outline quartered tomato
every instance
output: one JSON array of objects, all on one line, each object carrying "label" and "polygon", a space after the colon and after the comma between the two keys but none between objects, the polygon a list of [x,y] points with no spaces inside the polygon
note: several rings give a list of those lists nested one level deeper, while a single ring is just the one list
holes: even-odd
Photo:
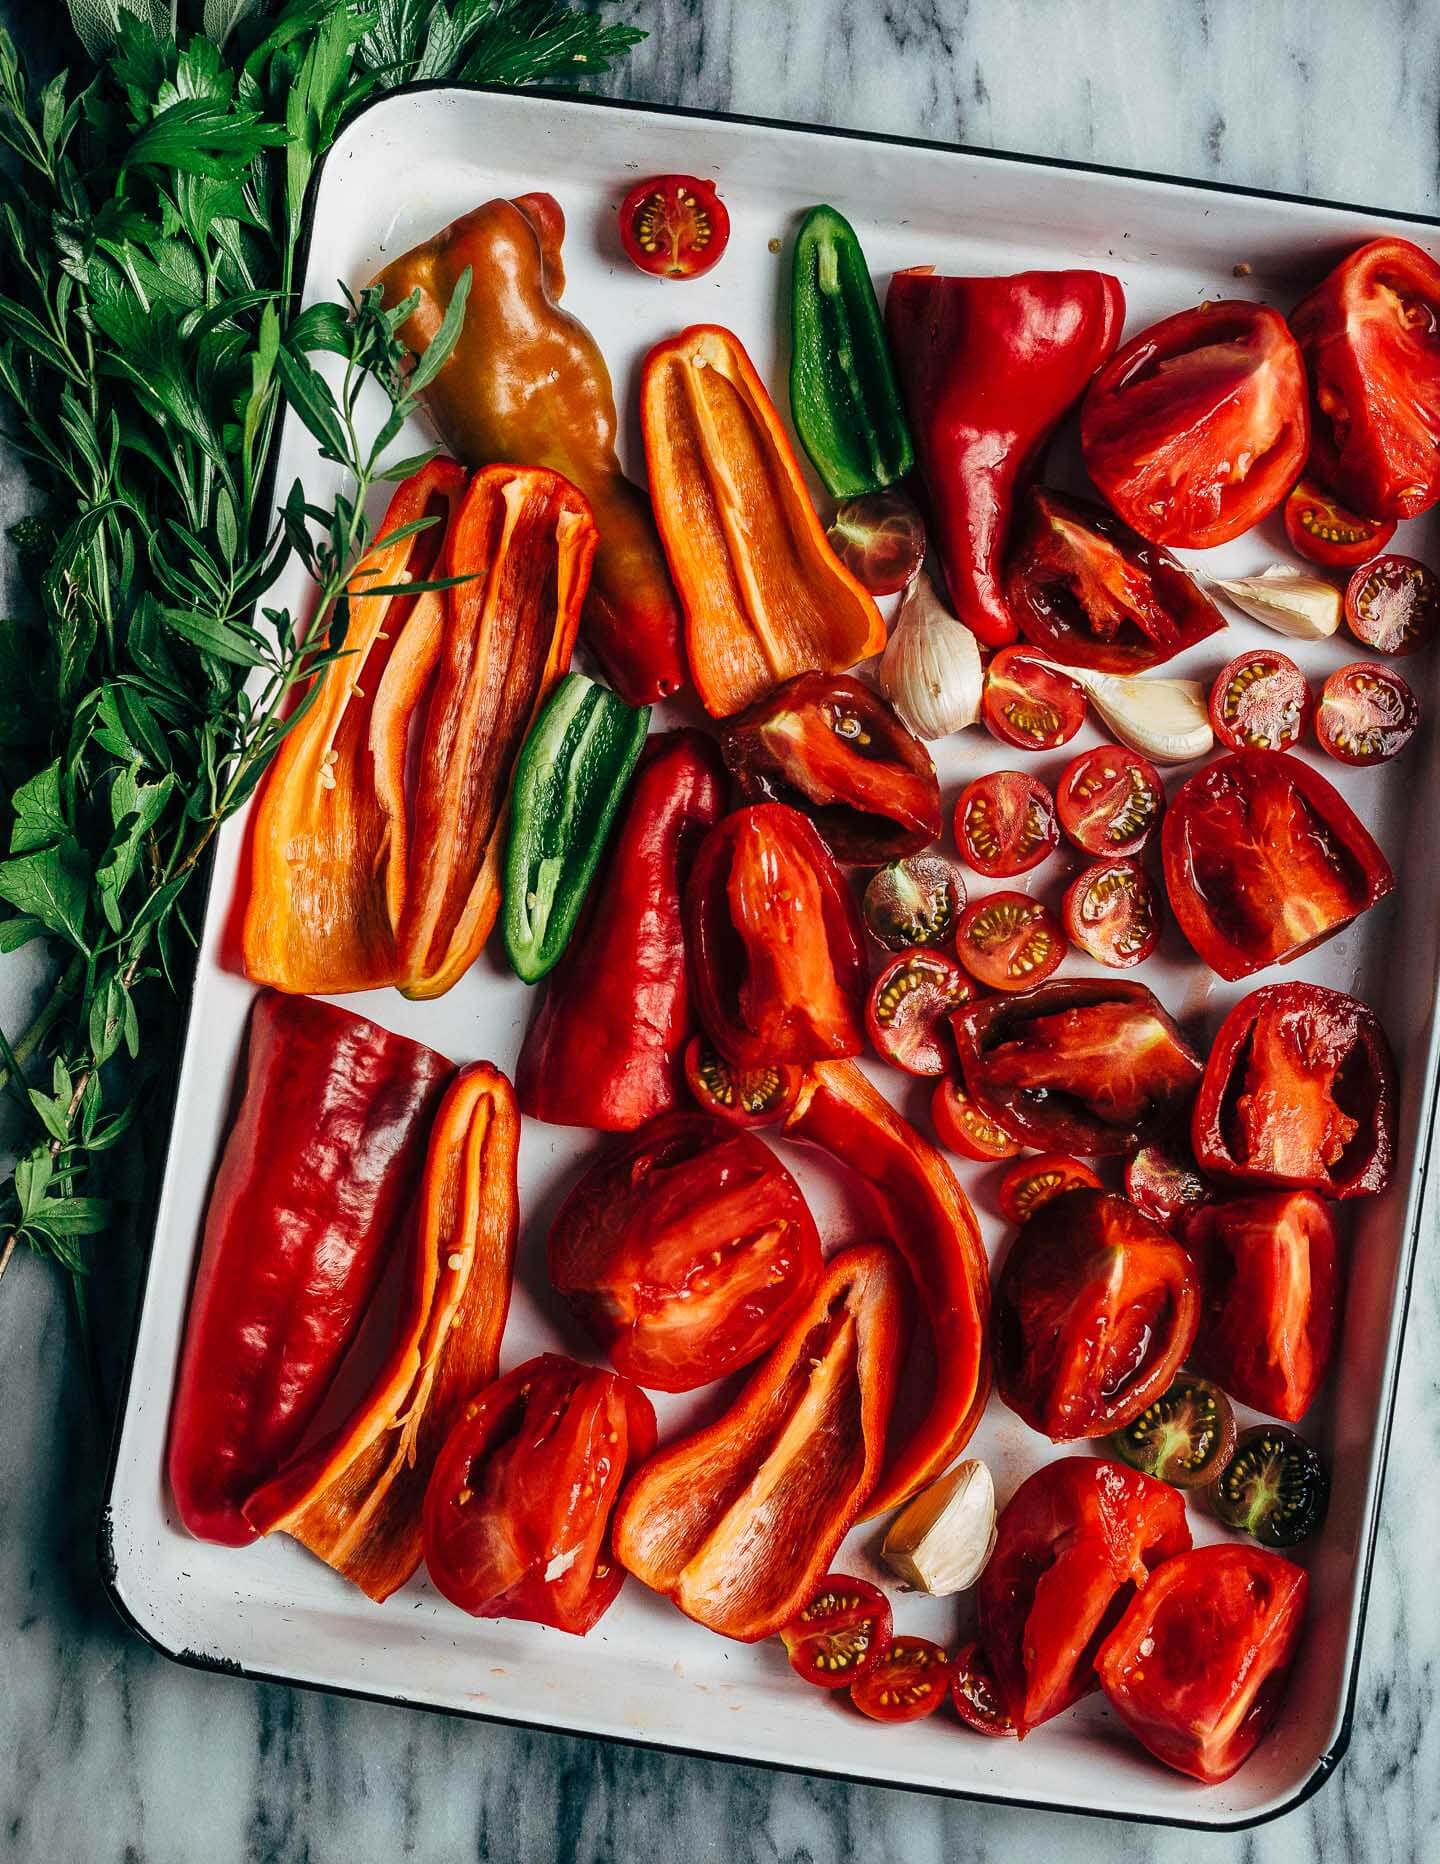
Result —
[{"label": "quartered tomato", "polygon": [[741,1128],[778,1124],[793,1107],[805,1072],[795,1064],[773,1064],[742,1068],[727,1061],[704,1036],[694,1036],[686,1046],[683,1065],[689,1090],[702,1110]]},{"label": "quartered tomato", "polygon": [[1042,982],[1058,968],[1067,949],[1064,934],[1053,914],[1039,902],[1017,891],[999,891],[972,902],[961,916],[956,932],[956,953],[970,974],[988,988],[1005,992],[1024,991]]},{"label": "quartered tomato", "polygon": [[957,864],[939,854],[920,854],[895,861],[875,872],[866,887],[861,906],[865,923],[872,936],[886,949],[897,951],[912,946],[937,946],[950,940],[966,902],[965,881]]},{"label": "quartered tomato", "polygon": [[1433,637],[1440,622],[1440,580],[1428,566],[1408,556],[1393,554],[1381,557],[1357,570],[1346,586],[1344,610],[1347,627],[1360,643],[1390,655],[1407,656],[1425,646]]},{"label": "quartered tomato", "polygon": [[1419,724],[1419,704],[1408,682],[1396,670],[1374,662],[1356,662],[1334,672],[1325,680],[1315,715],[1315,734],[1323,750],[1338,760],[1354,766],[1369,766],[1389,760],[1407,745]]},{"label": "quartered tomato", "polygon": [[1128,748],[1106,744],[1081,754],[1066,769],[1056,790],[1057,813],[1065,833],[1079,848],[1098,857],[1135,855],[1143,848],[1164,811],[1164,788],[1158,772],[1148,760]]},{"label": "quartered tomato", "polygon": [[1190,1208],[1209,1201],[1215,1193],[1195,1163],[1186,1137],[1174,1131],[1139,1148],[1127,1162],[1124,1173],[1124,1193],[1143,1214],[1170,1230]]},{"label": "quartered tomato", "polygon": [[923,561],[925,546],[925,526],[913,502],[901,491],[890,488],[841,500],[827,531],[827,540],[841,562],[871,594],[878,595],[894,594],[908,587]]},{"label": "quartered tomato", "polygon": [[1275,1719],[1302,1630],[1308,1581],[1305,1571],[1277,1555],[1237,1545],[1209,1545],[1180,1555],[1155,1572],[1101,1647],[1094,1662],[1100,1685],[1128,1728],[1153,1755],[1172,1768],[1210,1785],[1229,1778],[1254,1750]]},{"label": "quartered tomato", "polygon": [[1327,567],[1347,567],[1362,564],[1384,549],[1395,531],[1395,521],[1370,519],[1350,510],[1309,476],[1302,476],[1288,497],[1284,511],[1285,530],[1292,547],[1308,561]]},{"label": "quartered tomato", "polygon": [[1110,1439],[1111,1447],[1129,1466],[1180,1489],[1208,1486],[1227,1465],[1237,1440],[1232,1404],[1217,1384],[1183,1372],[1171,1387]]},{"label": "quartered tomato", "polygon": [[800,1612],[780,1632],[792,1668],[807,1682],[830,1690],[848,1686],[874,1665],[891,1640],[892,1612],[885,1594],[870,1582],[833,1572],[825,1576]]},{"label": "quartered tomato", "polygon": [[898,955],[883,968],[872,986],[865,1009],[866,1030],[878,1055],[914,1076],[944,1075],[952,1054],[944,1022],[952,1010],[977,995],[974,983],[954,960],[943,952],[917,947]]},{"label": "quartered tomato", "polygon": [[1231,660],[1214,680],[1209,697],[1209,716],[1217,738],[1230,750],[1253,748],[1285,751],[1300,741],[1308,724],[1312,705],[1306,678],[1293,660],[1276,650],[1262,649],[1248,652]]},{"label": "quartered tomato", "polygon": [[1014,1736],[1018,1732],[1011,1716],[1002,1708],[993,1675],[978,1642],[972,1642],[961,1649],[953,1661],[950,1686],[952,1704],[963,1723],[974,1732],[990,1737]]},{"label": "quartered tomato", "polygon": [[888,1722],[911,1722],[930,1715],[944,1699],[950,1683],[949,1658],[944,1648],[924,1638],[905,1636],[892,1638],[876,1659],[851,1685],[851,1699],[857,1709],[873,1720]]},{"label": "quartered tomato", "polygon": [[1279,1425],[1259,1425],[1241,1433],[1233,1453],[1210,1492],[1210,1504],[1218,1519],[1268,1546],[1293,1546],[1312,1535],[1323,1522],[1329,1498],[1329,1481],[1319,1455],[1311,1445],[1293,1431]]},{"label": "quartered tomato", "polygon": [[931,1115],[940,1144],[961,1156],[980,1162],[996,1162],[1017,1156],[1023,1148],[1004,1129],[978,1108],[962,1085],[947,1077],[937,1085],[931,1100]]},{"label": "quartered tomato", "polygon": [[1062,905],[1063,921],[1070,940],[1097,962],[1115,968],[1128,968],[1151,956],[1159,939],[1161,917],[1158,893],[1138,861],[1122,858],[1096,862],[1082,871],[1066,890]]},{"label": "quartered tomato", "polygon": [[998,1197],[1000,1212],[1008,1222],[1018,1225],[1025,1223],[1041,1206],[1065,1191],[1080,1188],[1100,1188],[1101,1180],[1090,1168],[1077,1159],[1062,1153],[1047,1153],[1023,1159],[1008,1170],[1001,1180]]},{"label": "quartered tomato", "polygon": [[1081,438],[1085,464],[1095,484],[1124,521],[1143,537],[1171,547],[1209,548],[1237,537],[1281,505],[1305,464],[1309,440],[1306,378],[1299,348],[1278,311],[1253,301],[1213,301],[1165,318],[1122,346],[1093,380],[1082,407]]},{"label": "quartered tomato", "polygon": [[1011,878],[1038,866],[1056,847],[1059,835],[1054,802],[1049,791],[1036,779],[1017,770],[988,773],[974,780],[961,792],[954,814],[954,834],[963,857],[976,871],[988,878]]},{"label": "quartered tomato", "polygon": [[719,261],[729,240],[730,224],[728,212],[711,182],[692,176],[669,173],[640,182],[625,195],[619,214],[620,237],[627,257],[642,271],[668,280],[701,277]]},{"label": "quartered tomato", "polygon": [[1033,653],[1023,648],[1005,647],[993,656],[985,672],[981,709],[982,721],[995,737],[1022,750],[1037,751],[1056,749],[1074,737],[1085,720],[1085,690],[1074,680],[1048,666]]}]

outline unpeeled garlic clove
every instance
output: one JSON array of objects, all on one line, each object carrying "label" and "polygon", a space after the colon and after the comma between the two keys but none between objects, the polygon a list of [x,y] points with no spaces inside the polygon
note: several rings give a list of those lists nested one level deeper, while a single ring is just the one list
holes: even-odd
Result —
[{"label": "unpeeled garlic clove", "polygon": [[927,572],[922,568],[916,575],[901,604],[896,624],[879,666],[879,685],[904,722],[922,739],[936,740],[975,723],[980,714],[983,673],[978,643],[971,630],[945,609]]},{"label": "unpeeled garlic clove", "polygon": [[1045,662],[1081,685],[1096,711],[1121,743],[1157,763],[1184,763],[1205,756],[1213,749],[1214,737],[1206,702],[1206,690],[1201,682],[1153,675],[1123,676],[1052,662]]},{"label": "unpeeled garlic clove", "polygon": [[1246,614],[1291,639],[1314,640],[1331,637],[1339,627],[1343,606],[1341,593],[1332,583],[1310,572],[1278,562],[1256,576],[1233,579],[1212,579],[1212,586]]},{"label": "unpeeled garlic clove", "polygon": [[893,1520],[883,1541],[882,1558],[906,1584],[935,1596],[954,1594],[975,1584],[993,1551],[996,1537],[996,1506],[993,1480],[985,1463],[971,1459],[962,1461],[911,1500]]}]

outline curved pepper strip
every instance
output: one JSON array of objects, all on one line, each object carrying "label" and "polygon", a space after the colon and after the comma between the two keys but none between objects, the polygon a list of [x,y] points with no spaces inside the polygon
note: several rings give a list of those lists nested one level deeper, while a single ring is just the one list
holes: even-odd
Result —
[{"label": "curved pepper strip", "polygon": [[[465,471],[451,460],[435,459],[402,484],[394,495],[373,547],[350,579],[345,654],[320,670],[315,696],[281,743],[252,809],[248,851],[250,878],[241,934],[244,968],[252,980],[294,993],[339,993],[392,983],[396,969],[393,917],[403,896],[405,868],[403,782],[408,714],[397,715],[383,677],[403,633],[413,621],[422,631],[440,624],[445,598],[440,590],[412,596],[363,593],[401,581],[430,579],[466,485]],[[386,544],[387,536],[426,516],[434,520],[427,529]]]},{"label": "curved pepper strip", "polygon": [[419,1174],[430,1117],[453,1065],[434,1051],[327,1003],[264,991],[251,1013],[244,1096],[224,1150],[210,1199],[176,1387],[168,1455],[169,1476],[181,1521],[198,1538],[243,1546],[256,1536],[242,1509],[247,1498],[294,1454],[328,1391],[378,1281],[400,1216]]},{"label": "curved pepper strip", "polygon": [[469,266],[473,280],[461,334],[449,359],[425,391],[425,400],[445,442],[472,468],[504,461],[549,467],[577,485],[591,505],[602,537],[583,618],[587,638],[622,698],[637,706],[673,695],[686,684],[679,611],[645,493],[622,474],[615,448],[617,421],[611,381],[597,343],[580,322],[561,308],[563,215],[553,196],[533,193],[516,201],[490,200],[392,263],[378,276],[388,308],[418,291],[420,300],[399,335],[420,353],[437,334],[459,276]]},{"label": "curved pepper strip", "polygon": [[520,1119],[509,1083],[491,1064],[482,1061],[460,1071],[434,1119],[410,1244],[409,1284],[390,1353],[346,1424],[259,1489],[245,1504],[244,1514],[259,1533],[286,1532],[379,1603],[408,1581],[421,1563],[421,1503],[436,1459],[468,1396],[494,1379],[509,1301],[518,1218],[517,1162]]},{"label": "curved pepper strip", "polygon": [[614,1552],[625,1567],[651,1589],[667,1594],[683,1613],[721,1635],[750,1643],[773,1633],[794,1616],[870,1497],[881,1465],[903,1347],[905,1280],[899,1260],[886,1245],[847,1248],[832,1259],[808,1303],[726,1412],[710,1425],[670,1444],[639,1471],[622,1495],[613,1526]]},{"label": "curved pepper strip", "polygon": [[853,1062],[816,1063],[784,1128],[787,1137],[812,1143],[848,1167],[866,1184],[887,1230],[910,1271],[935,1347],[935,1386],[927,1412],[905,1441],[893,1444],[864,1512],[868,1519],[900,1504],[951,1463],[972,1436],[988,1396],[990,1378],[989,1319],[991,1307],[988,1262],[972,1207],[941,1154],[891,1107]]},{"label": "curved pepper strip", "polygon": [[696,325],[651,350],[643,368],[641,416],[657,523],[686,617],[686,650],[696,691],[712,717],[730,716],[798,672],[840,671],[884,649],[886,630],[873,598],[834,556],[819,523],[779,416],[738,337],[715,325]]}]

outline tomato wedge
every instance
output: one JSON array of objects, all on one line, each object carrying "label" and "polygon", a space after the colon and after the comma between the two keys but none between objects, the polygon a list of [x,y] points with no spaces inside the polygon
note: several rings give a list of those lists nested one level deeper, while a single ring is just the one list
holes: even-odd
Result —
[{"label": "tomato wedge", "polygon": [[1126,858],[1097,862],[1083,870],[1067,889],[1062,902],[1063,923],[1070,940],[1097,962],[1113,968],[1127,968],[1148,959],[1158,944],[1161,916],[1158,892],[1139,862]]},{"label": "tomato wedge", "polygon": [[990,989],[1009,992],[1025,991],[1049,978],[1062,961],[1067,947],[1063,931],[1055,916],[1041,903],[1017,891],[999,891],[972,902],[961,916],[956,932],[956,953],[973,978]]},{"label": "tomato wedge", "polygon": [[1419,724],[1419,705],[1411,686],[1396,670],[1378,663],[1356,662],[1334,672],[1325,680],[1315,715],[1315,734],[1323,750],[1338,760],[1353,766],[1372,766],[1398,754],[1409,742]]},{"label": "tomato wedge", "polygon": [[849,1686],[873,1666],[892,1640],[892,1614],[887,1596],[871,1582],[832,1572],[821,1579],[809,1600],[780,1632],[791,1666],[804,1681],[828,1690]]},{"label": "tomato wedge", "polygon": [[1101,1181],[1094,1171],[1077,1159],[1062,1153],[1047,1153],[1025,1159],[1010,1168],[1002,1178],[999,1189],[999,1206],[1002,1216],[1015,1226],[1025,1223],[1040,1207],[1065,1191],[1080,1188],[1101,1188]]},{"label": "tomato wedge", "polygon": [[1327,567],[1348,567],[1363,564],[1385,548],[1396,528],[1394,520],[1376,520],[1351,511],[1307,474],[1299,479],[1286,501],[1284,516],[1285,531],[1293,548],[1308,561]]},{"label": "tomato wedge", "polygon": [[621,243],[630,262],[649,275],[667,279],[692,279],[708,273],[724,254],[730,235],[729,214],[712,183],[691,175],[667,174],[640,181],[625,196],[618,213]]},{"label": "tomato wedge", "polygon": [[1066,675],[1046,665],[1032,652],[1020,647],[1005,647],[993,656],[985,672],[981,708],[983,722],[996,738],[1021,750],[1040,751],[1058,748],[1076,735],[1084,721],[1086,701],[1083,687]]},{"label": "tomato wedge", "polygon": [[954,814],[954,832],[961,854],[971,867],[987,878],[1010,878],[1032,869],[1046,859],[1058,843],[1059,834],[1054,800],[1046,787],[1030,775],[1014,770],[989,773],[974,780],[961,792]]},{"label": "tomato wedge", "polygon": [[1392,554],[1381,557],[1357,570],[1346,587],[1344,606],[1346,625],[1359,642],[1380,652],[1403,657],[1419,650],[1432,639],[1440,622],[1440,580],[1427,565],[1404,555]]},{"label": "tomato wedge", "polygon": [[1233,658],[1214,680],[1209,697],[1209,716],[1217,738],[1230,750],[1253,748],[1285,751],[1300,741],[1309,722],[1312,704],[1306,678],[1293,660],[1276,650],[1260,649]]},{"label": "tomato wedge", "polygon": [[925,546],[925,525],[911,498],[899,490],[889,488],[841,500],[826,533],[830,546],[843,565],[872,595],[890,595],[907,588],[923,562]]},{"label": "tomato wedge", "polygon": [[1016,1157],[1022,1149],[1020,1142],[1012,1138],[998,1123],[981,1111],[962,1085],[952,1078],[946,1078],[937,1085],[931,1100],[931,1117],[940,1143],[951,1151],[977,1162],[995,1162]]},{"label": "tomato wedge", "polygon": [[945,1698],[950,1684],[949,1654],[940,1646],[922,1637],[905,1636],[893,1638],[880,1654],[876,1661],[851,1684],[850,1695],[855,1707],[872,1720],[887,1722],[910,1722],[929,1716]]},{"label": "tomato wedge", "polygon": [[878,869],[867,884],[862,903],[863,918],[870,933],[885,948],[896,952],[912,946],[936,946],[950,940],[966,901],[966,884],[957,864],[941,854],[924,854],[907,857]]},{"label": "tomato wedge", "polygon": [[1158,772],[1146,758],[1127,748],[1107,743],[1082,754],[1066,767],[1056,793],[1057,813],[1066,835],[1078,847],[1095,856],[1127,856],[1139,853],[1159,821],[1164,809],[1164,788]]},{"label": "tomato wedge", "polygon": [[876,1053],[911,1075],[936,1076],[944,1074],[953,1053],[943,1028],[950,1011],[976,997],[976,986],[953,958],[943,952],[917,947],[896,956],[877,976],[866,1004],[864,1023]]},{"label": "tomato wedge", "polygon": [[953,1661],[951,1675],[951,1701],[961,1721],[974,1732],[990,1737],[1015,1736],[1018,1732],[1012,1718],[1002,1707],[993,1675],[977,1641],[962,1648]]},{"label": "tomato wedge", "polygon": [[795,1102],[803,1077],[803,1070],[795,1064],[767,1064],[742,1069],[726,1060],[705,1036],[696,1035],[688,1042],[683,1059],[687,1086],[702,1111],[740,1127],[775,1125],[789,1113]]}]

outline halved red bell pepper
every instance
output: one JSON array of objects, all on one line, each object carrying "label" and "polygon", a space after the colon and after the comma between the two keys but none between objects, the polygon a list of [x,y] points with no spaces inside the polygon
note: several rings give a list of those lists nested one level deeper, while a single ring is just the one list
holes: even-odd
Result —
[{"label": "halved red bell pepper", "polygon": [[686,925],[699,1021],[727,1059],[741,1066],[801,1062],[858,1054],[864,1046],[862,1016],[867,979],[862,925],[851,892],[809,818],[787,805],[767,802],[736,810],[710,832],[697,855],[686,894]]},{"label": "halved red bell pepper", "polygon": [[1372,1010],[1352,995],[1297,981],[1262,987],[1242,999],[1228,1014],[1211,1048],[1192,1118],[1192,1139],[1197,1163],[1205,1170],[1266,1185],[1310,1188],[1339,1199],[1383,1191],[1393,1170],[1397,1090],[1395,1063],[1383,1029]]},{"label": "halved red bell pepper", "polygon": [[250,1019],[244,1094],[211,1191],[170,1422],[168,1473],[181,1522],[195,1537],[244,1546],[257,1532],[242,1512],[249,1496],[296,1452],[354,1338],[422,1166],[430,1117],[454,1066],[434,1051],[324,1002],[266,991],[257,997]]},{"label": "halved red bell pepper", "polygon": [[387,1357],[345,1424],[270,1480],[245,1502],[245,1516],[260,1533],[286,1532],[379,1602],[411,1578],[422,1558],[420,1511],[430,1472],[466,1398],[494,1379],[509,1300],[518,1217],[516,1170],[520,1120],[509,1082],[492,1064],[480,1061],[459,1072],[436,1113],[409,1244],[409,1276],[404,1302]]},{"label": "halved red bell pepper", "polygon": [[682,912],[684,891],[699,844],[725,808],[725,772],[713,740],[693,729],[654,735],[647,742],[621,817],[575,935],[550,978],[543,1001],[526,1034],[515,1078],[522,1113],[546,1122],[612,1131],[631,1130],[677,1105],[683,1097],[682,1050],[695,1029]]},{"label": "halved red bell pepper", "polygon": [[423,1542],[427,1570],[444,1597],[474,1616],[511,1618],[546,1624],[575,1635],[586,1634],[615,1600],[625,1576],[611,1549],[612,1512],[626,1474],[650,1455],[657,1438],[653,1408],[645,1395],[623,1378],[547,1352],[523,1364],[471,1397],[439,1455],[423,1501]]},{"label": "halved red bell pepper", "polygon": [[905,1277],[901,1263],[887,1246],[876,1244],[845,1249],[832,1258],[805,1308],[747,1382],[733,1405],[712,1423],[667,1445],[628,1483],[615,1516],[613,1542],[621,1563],[646,1585],[669,1596],[683,1613],[722,1635],[750,1643],[775,1633],[805,1604],[832,1555],[871,1497],[881,1465],[904,1344]]},{"label": "halved red bell pepper", "polygon": [[934,1349],[934,1383],[924,1415],[888,1443],[885,1464],[864,1509],[868,1517],[898,1505],[948,1466],[972,1436],[988,1396],[990,1295],[988,1262],[974,1213],[957,1180],[939,1151],[898,1114],[853,1062],[824,1062],[813,1066],[784,1128],[787,1137],[814,1144],[859,1177],[875,1207],[880,1223],[905,1260]]},{"label": "halved red bell pepper", "polygon": [[1001,584],[1015,501],[1054,429],[1119,341],[1124,314],[1123,290],[1115,277],[1091,271],[1029,272],[1010,277],[941,277],[926,266],[897,272],[889,286],[885,315],[895,366],[910,417],[920,471],[928,491],[932,526],[956,615],[988,646],[1015,640],[1016,627]]}]

